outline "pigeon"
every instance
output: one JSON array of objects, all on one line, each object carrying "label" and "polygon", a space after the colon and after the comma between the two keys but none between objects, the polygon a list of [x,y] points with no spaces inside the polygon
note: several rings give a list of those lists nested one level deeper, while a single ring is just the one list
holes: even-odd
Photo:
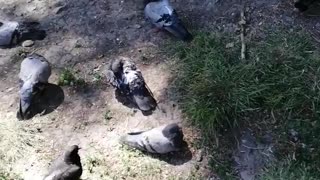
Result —
[{"label": "pigeon", "polygon": [[0,47],[5,48],[10,48],[26,40],[42,40],[46,37],[46,33],[44,30],[40,30],[39,27],[39,23],[37,22],[26,22],[6,21],[1,21],[0,19]]},{"label": "pigeon", "polygon": [[157,103],[147,85],[142,75],[141,71],[137,68],[135,64],[127,58],[120,58],[122,59],[113,60],[110,64],[106,74],[108,80],[110,84],[120,91],[122,95],[129,97],[138,107],[142,111],[150,111],[156,109]]},{"label": "pigeon", "polygon": [[170,152],[179,151],[183,148],[184,144],[183,137],[183,133],[181,129],[176,123],[172,123],[172,124],[165,125],[151,129],[152,130],[137,132],[129,133],[125,135],[120,138],[120,143],[128,146],[134,148],[144,151],[152,153],[163,154],[169,153]]},{"label": "pigeon", "polygon": [[19,76],[19,84],[20,88],[19,92],[20,98],[19,110],[17,114],[19,120],[28,119],[32,116],[32,107],[35,101],[37,95],[41,94],[45,88],[48,83],[48,80],[51,74],[51,68],[49,63],[43,56],[36,54],[29,55],[22,61]]},{"label": "pigeon", "polygon": [[193,37],[188,31],[185,27],[182,22],[179,18],[177,13],[175,9],[170,5],[169,0],[158,0],[160,1],[153,2],[149,2],[145,7],[144,12],[147,19],[158,28],[160,29],[164,29],[171,33],[178,38],[185,41],[190,41],[194,38]]},{"label": "pigeon", "polygon": [[78,180],[82,174],[82,167],[80,157],[78,154],[78,150],[80,149],[77,145],[73,145],[68,148],[64,154],[64,155],[56,159],[56,160],[51,167],[48,174],[47,174],[43,180]]},{"label": "pigeon", "polygon": [[308,15],[313,16],[319,16],[320,14],[320,0],[296,0],[294,4],[295,8],[296,8],[301,12],[303,12]]}]

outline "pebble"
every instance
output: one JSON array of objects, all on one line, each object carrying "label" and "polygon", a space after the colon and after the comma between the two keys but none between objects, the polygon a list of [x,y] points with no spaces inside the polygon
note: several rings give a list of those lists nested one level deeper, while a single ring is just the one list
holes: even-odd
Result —
[{"label": "pebble", "polygon": [[22,45],[24,47],[30,47],[34,45],[34,41],[30,40],[27,40],[23,42]]},{"label": "pebble", "polygon": [[55,14],[59,14],[63,11],[64,7],[57,7],[54,11]]},{"label": "pebble", "polygon": [[201,162],[203,159],[203,152],[204,151],[200,150],[199,151],[196,155],[196,160],[197,162]]},{"label": "pebble", "polygon": [[134,28],[138,29],[142,28],[142,26],[138,24],[136,24],[135,26],[134,24]]},{"label": "pebble", "polygon": [[232,41],[231,43],[228,43],[226,44],[226,48],[233,48],[234,47],[234,43]]}]

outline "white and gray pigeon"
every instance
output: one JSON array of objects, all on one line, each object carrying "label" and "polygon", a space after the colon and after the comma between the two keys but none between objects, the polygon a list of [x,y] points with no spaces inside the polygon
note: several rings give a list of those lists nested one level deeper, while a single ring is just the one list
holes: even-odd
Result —
[{"label": "white and gray pigeon", "polygon": [[111,62],[107,70],[106,76],[111,85],[118,89],[122,94],[131,98],[141,111],[150,111],[156,108],[157,103],[152,94],[152,93],[147,86],[141,72],[131,60],[127,58],[120,58]]},{"label": "white and gray pigeon", "polygon": [[158,28],[160,29],[164,29],[168,31],[178,38],[183,40],[186,41],[190,41],[194,38],[193,37],[186,28],[183,24],[181,20],[179,18],[177,13],[175,9],[170,5],[169,0],[157,0],[159,1],[151,2],[147,3],[144,10],[145,15],[148,20]]},{"label": "white and gray pigeon", "polygon": [[80,148],[76,145],[74,145],[69,147],[63,155],[59,157],[55,160],[50,168],[49,173],[45,176],[43,180],[76,180],[80,179],[83,169],[82,171],[81,159],[78,153],[78,152]]},{"label": "white and gray pigeon", "polygon": [[10,48],[26,40],[41,40],[45,38],[46,37],[46,33],[45,31],[40,29],[39,27],[39,23],[37,22],[26,22],[6,21],[1,21],[0,19],[0,47],[5,48]]},{"label": "white and gray pigeon", "polygon": [[164,154],[167,153],[180,150],[184,147],[183,133],[181,129],[176,123],[172,123],[172,124],[165,125],[158,127],[152,129],[147,131],[129,133],[125,135],[120,138],[120,143],[124,144],[130,147],[138,149],[144,151],[152,153]]},{"label": "white and gray pigeon", "polygon": [[35,96],[41,92],[42,92],[45,87],[48,83],[48,80],[51,74],[51,67],[49,63],[43,56],[36,54],[29,55],[22,61],[19,76],[19,81],[20,91],[19,89],[20,101],[18,115],[18,119],[28,119],[32,112],[32,107],[35,100]]}]

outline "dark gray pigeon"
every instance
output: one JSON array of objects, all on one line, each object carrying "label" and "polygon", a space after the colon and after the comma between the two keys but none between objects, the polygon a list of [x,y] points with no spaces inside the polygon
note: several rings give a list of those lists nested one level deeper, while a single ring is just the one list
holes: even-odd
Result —
[{"label": "dark gray pigeon", "polygon": [[26,40],[41,40],[45,38],[46,37],[46,33],[44,30],[40,30],[39,27],[39,23],[37,22],[26,22],[6,21],[1,21],[0,19],[0,47],[5,48],[9,48],[14,46]]},{"label": "dark gray pigeon", "polygon": [[320,0],[296,0],[294,4],[295,8],[297,8],[300,12],[304,12],[307,15],[315,16],[319,16],[320,14]]},{"label": "dark gray pigeon", "polygon": [[35,96],[40,94],[46,86],[49,78],[51,74],[51,68],[49,63],[43,56],[36,54],[29,55],[22,61],[19,75],[19,79],[20,91],[19,89],[20,101],[18,115],[17,115],[19,119],[27,119],[31,117],[32,111],[32,107],[35,100]]},{"label": "dark gray pigeon", "polygon": [[172,124],[166,125],[161,126],[147,131],[129,133],[126,135],[121,137],[120,140],[121,143],[133,148],[148,152],[153,153],[163,154],[175,151],[178,151],[182,149],[184,144],[183,137],[183,133],[181,129],[177,124],[173,123]]},{"label": "dark gray pigeon", "polygon": [[67,149],[63,156],[57,158],[52,165],[47,176],[43,179],[46,180],[78,180],[82,174],[82,167],[80,157],[78,154],[78,150],[80,149],[77,145],[73,145]]},{"label": "dark gray pigeon", "polygon": [[185,27],[182,22],[179,18],[177,13],[175,9],[170,5],[169,0],[158,0],[160,1],[146,3],[147,4],[144,10],[146,18],[159,29],[164,29],[168,31],[178,38],[183,40],[186,41],[190,41],[194,38],[193,37],[188,31]]},{"label": "dark gray pigeon", "polygon": [[155,99],[153,97],[152,92],[148,88],[143,77],[141,72],[136,66],[136,65],[127,58],[122,58],[112,61],[110,64],[106,74],[107,78],[111,85],[118,89],[124,95],[130,97],[139,108],[140,110],[145,111],[150,111],[156,108],[157,104]]}]

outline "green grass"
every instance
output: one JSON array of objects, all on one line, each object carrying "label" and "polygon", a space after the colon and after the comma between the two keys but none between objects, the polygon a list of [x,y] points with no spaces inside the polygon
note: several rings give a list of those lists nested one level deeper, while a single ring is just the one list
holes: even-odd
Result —
[{"label": "green grass", "polygon": [[110,110],[107,110],[104,115],[105,122],[110,122],[108,121],[112,119],[111,112]]},{"label": "green grass", "polygon": [[319,179],[319,177],[313,174],[312,171],[305,163],[297,162],[291,159],[287,159],[287,160],[280,162],[277,163],[267,168],[263,171],[259,177],[260,180],[276,180],[274,179],[281,180],[297,179],[300,180],[314,180]]},{"label": "green grass", "polygon": [[58,81],[58,85],[63,86],[83,86],[85,83],[84,79],[80,78],[78,78],[73,74],[75,74],[72,70],[68,69],[63,69],[59,77]]},{"label": "green grass", "polygon": [[[240,44],[231,37],[200,33],[190,45],[179,44],[173,49],[178,60],[175,65],[175,78],[171,88],[175,98],[180,104],[184,113],[191,123],[202,130],[203,142],[211,149],[212,155],[211,163],[216,172],[223,176],[232,178],[234,174],[231,169],[231,158],[233,139],[230,130],[243,127],[251,127],[256,130],[257,134],[272,130],[276,139],[276,145],[280,156],[295,153],[299,161],[305,162],[307,167],[319,173],[320,161],[316,160],[320,158],[320,127],[319,120],[320,88],[319,84],[320,70],[320,58],[315,47],[304,33],[299,31],[291,32],[281,30],[277,32],[265,32],[269,35],[265,40],[253,41],[248,44],[248,57],[246,61],[240,60]],[[295,129],[301,136],[301,141],[307,146],[303,149],[299,143],[294,145],[288,142],[287,133],[290,128]],[[235,42],[235,46],[231,48],[224,48],[228,42]]]},{"label": "green grass", "polygon": [[11,174],[4,172],[1,170],[0,171],[0,180],[22,180],[22,177],[21,179],[18,175],[14,174]]}]

